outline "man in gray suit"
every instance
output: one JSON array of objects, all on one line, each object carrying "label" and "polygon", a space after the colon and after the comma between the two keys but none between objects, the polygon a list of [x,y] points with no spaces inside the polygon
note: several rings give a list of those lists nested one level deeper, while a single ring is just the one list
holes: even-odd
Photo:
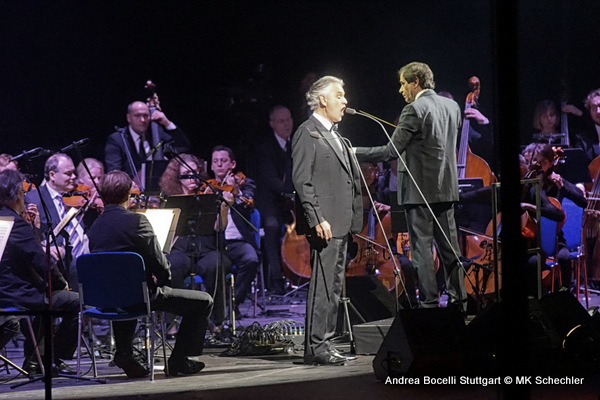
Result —
[{"label": "man in gray suit", "polygon": [[337,123],[342,119],[347,102],[342,80],[331,76],[325,76],[314,83],[306,94],[308,106],[313,112],[312,116],[297,129],[292,140],[292,180],[297,193],[297,233],[306,235],[310,244],[312,272],[307,300],[304,362],[308,364],[333,365],[341,364],[354,357],[347,357],[338,352],[330,340],[334,336],[338,309],[345,273],[348,233],[358,233],[362,227],[362,205],[359,172],[356,165],[351,161],[348,147],[336,131]]},{"label": "man in gray suit", "polygon": [[[420,305],[424,308],[438,308],[438,289],[436,281],[432,247],[434,239],[444,265],[450,304],[455,305],[462,311],[466,311],[466,293],[464,283],[464,272],[458,258],[460,252],[454,215],[454,203],[459,201],[456,156],[456,142],[461,123],[461,112],[457,102],[435,94],[433,73],[427,64],[414,62],[399,69],[400,92],[408,104],[402,111],[398,125],[388,145],[369,148],[356,148],[355,152],[359,161],[384,161],[397,158],[404,152],[408,171],[398,162],[398,203],[405,208],[409,230],[412,261],[418,272]],[[409,171],[414,178],[414,182],[409,176]],[[430,212],[426,203],[432,208]]]}]

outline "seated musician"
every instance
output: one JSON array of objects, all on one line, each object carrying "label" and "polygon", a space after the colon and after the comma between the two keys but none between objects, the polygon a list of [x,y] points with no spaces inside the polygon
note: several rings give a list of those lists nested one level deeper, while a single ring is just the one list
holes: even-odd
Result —
[{"label": "seated musician", "polygon": [[[68,155],[61,153],[56,153],[46,160],[44,171],[45,182],[38,188],[27,193],[25,198],[26,202],[35,204],[40,212],[41,231],[44,235],[49,228],[54,229],[66,217],[69,207],[63,203],[63,195],[74,190],[76,178],[75,169],[72,159]],[[72,289],[76,290],[78,286],[76,276],[75,260],[82,254],[88,253],[88,239],[84,232],[83,224],[79,222],[80,218],[76,217],[69,223],[56,239],[57,246],[51,244],[50,251],[55,259],[64,259],[63,265],[67,266],[63,271],[68,277],[69,283]],[[42,199],[47,208],[48,214],[43,210]]]},{"label": "seated musician", "polygon": [[[259,253],[255,237],[255,232],[249,224],[250,216],[254,209],[255,184],[253,180],[244,176],[241,172],[236,173],[232,171],[237,167],[234,152],[230,148],[223,146],[216,146],[212,151],[212,157],[211,168],[218,184],[222,186],[226,185],[231,187],[235,199],[231,203],[235,210],[229,209],[223,222],[226,254],[236,267],[235,290],[235,309],[237,315],[241,315],[238,308],[245,300],[251,288],[251,284],[256,275],[257,270],[260,264]],[[214,278],[216,272],[213,264],[203,264],[201,274],[207,277],[209,281]],[[255,228],[260,229],[260,225]]]},{"label": "seated musician", "polygon": [[[560,122],[560,114],[555,102],[551,100],[542,100],[537,104],[534,112],[533,123],[534,128],[537,132],[533,134],[533,138],[536,142],[548,144],[557,144],[570,143],[570,138],[560,138],[561,131]],[[561,112],[575,115],[579,117],[584,113],[575,106],[571,104],[567,104],[562,107]]]},{"label": "seated musician", "polygon": [[[188,235],[179,236],[175,239],[170,253],[168,257],[171,264],[172,280],[172,288],[185,288],[184,279],[193,273],[202,275],[207,266],[216,266],[218,258],[217,246],[215,234],[207,235],[196,234],[192,232]],[[200,194],[198,191],[201,184],[194,179],[177,178],[182,175],[190,175],[189,167],[202,178],[207,177],[203,161],[193,155],[182,153],[179,157],[188,165],[182,164],[178,158],[173,158],[169,163],[159,183],[162,192],[167,196]],[[222,303],[219,296],[215,294],[214,276],[209,280],[206,276],[205,283],[208,293],[214,297],[216,303],[213,312],[213,320],[217,328],[221,326],[225,317]],[[230,272],[232,265],[231,260],[222,252],[221,262],[225,271]],[[226,203],[221,204],[221,215],[226,219],[227,209]],[[233,200],[233,194],[224,194],[229,201]],[[215,223],[214,229],[219,230]]]},{"label": "seated musician", "polygon": [[[538,144],[533,151],[533,158],[534,162],[538,163],[543,172],[540,177],[542,180],[542,188],[547,196],[554,197],[560,201],[564,198],[568,198],[578,206],[585,209],[588,205],[583,191],[575,185],[562,177],[553,170],[555,164],[556,154],[552,147],[546,144]],[[569,249],[567,248],[563,233],[560,231],[558,239],[558,250],[557,257],[561,270],[561,278],[563,286],[569,288],[573,286],[571,262]]]},{"label": "seated musician", "polygon": [[[174,348],[168,361],[170,375],[199,373],[204,367],[204,363],[192,360],[187,357],[202,355],[205,335],[212,306],[212,299],[207,293],[196,291],[171,288],[170,283],[171,278],[170,263],[163,254],[150,224],[145,215],[131,212],[127,210],[132,182],[131,178],[123,171],[112,171],[104,176],[100,185],[100,192],[105,204],[105,211],[98,218],[89,231],[91,252],[129,251],[138,253],[143,257],[148,278],[148,286],[151,291],[151,306],[153,310],[170,312],[182,316],[182,321]],[[116,346],[114,364],[123,369],[129,378],[145,376],[150,372],[134,358],[132,344],[137,321],[113,321]]]},{"label": "seated musician", "polygon": [[[0,307],[16,307],[23,310],[43,311],[47,308],[46,278],[50,267],[52,277],[51,294],[53,309],[63,311],[62,320],[56,331],[53,349],[54,359],[54,368],[61,373],[72,374],[76,372],[60,360],[71,359],[77,346],[79,299],[77,293],[67,290],[67,282],[54,263],[48,264],[46,255],[32,228],[21,216],[25,211],[23,183],[24,177],[18,171],[6,170],[0,173],[0,217],[14,217],[14,223],[4,252],[0,261]],[[41,374],[41,367],[34,355],[33,341],[27,328],[22,330],[25,336],[23,369],[32,374]],[[43,331],[40,318],[34,319],[34,332],[42,332],[37,338],[40,353],[44,353]]]},{"label": "seated musician", "polygon": [[103,203],[99,196],[94,196],[97,187],[94,184],[98,185],[104,174],[104,165],[98,160],[94,158],[85,158],[85,162],[89,170],[89,174],[82,160],[78,165],[76,170],[77,176],[76,182],[79,190],[87,191],[86,197],[87,195],[93,202],[86,212],[83,218],[84,227],[89,228],[100,214],[103,210]]},{"label": "seated musician", "polygon": [[[173,142],[172,146],[179,152],[183,152],[189,149],[190,143],[185,133],[170,120],[162,111],[156,110],[151,114],[148,105],[141,101],[134,101],[128,105],[126,117],[128,124],[122,135],[120,131],[114,132],[108,137],[105,147],[105,157],[106,171],[120,170],[125,172],[135,180],[142,168],[143,163],[149,159],[165,159],[162,155],[162,149],[158,148],[156,153],[151,157],[149,156],[154,148],[160,143]],[[152,130],[151,122],[155,122],[157,129]],[[139,174],[140,181],[145,182],[145,177]],[[131,163],[136,170],[132,170]]]},{"label": "seated musician", "polygon": [[18,171],[18,166],[17,161],[10,161],[12,160],[12,156],[8,154],[0,154],[0,172],[6,169],[11,169],[15,171]]},{"label": "seated musician", "polygon": [[[377,212],[386,230],[386,225],[383,220],[391,211],[391,207],[383,202],[390,196],[381,195],[377,189],[377,183],[378,168],[376,163],[361,163],[361,170],[369,187],[369,191],[374,201],[372,205],[367,191],[364,186],[364,182],[361,181],[362,196],[364,216],[363,226],[367,227],[370,212],[374,212],[373,207]],[[416,295],[415,286],[417,282],[416,272],[411,260],[397,248],[396,235],[392,235],[391,230],[386,233],[387,241],[395,252],[399,266],[404,276],[404,281],[399,285],[398,289],[402,291],[399,300],[403,308],[417,308],[419,303]],[[365,271],[369,274],[376,273],[382,276],[378,277],[391,292],[389,293],[394,293],[393,287],[393,283],[383,281],[387,279],[393,279],[393,274],[387,274],[391,271],[383,271],[377,266],[378,271]],[[355,263],[361,263],[358,257],[365,256],[360,254],[351,261],[348,267],[348,274],[350,274]],[[378,222],[375,218],[374,222],[376,231],[381,232]],[[354,242],[365,240],[354,235]],[[390,169],[395,171],[395,159]],[[385,267],[391,267],[394,263],[386,263]],[[376,251],[387,253],[387,250],[380,249]],[[386,246],[388,244],[383,241],[380,245]],[[390,179],[390,181],[395,183],[395,179]],[[377,238],[378,234],[375,234],[373,239]]]}]

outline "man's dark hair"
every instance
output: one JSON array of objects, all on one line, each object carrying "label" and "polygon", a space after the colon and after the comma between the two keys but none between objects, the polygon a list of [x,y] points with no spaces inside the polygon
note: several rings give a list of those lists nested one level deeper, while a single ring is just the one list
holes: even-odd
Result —
[{"label": "man's dark hair", "polygon": [[0,206],[5,206],[17,200],[19,192],[23,190],[23,186],[24,176],[20,172],[12,170],[5,170],[0,173]]},{"label": "man's dark hair", "polygon": [[228,147],[220,145],[219,145],[215,147],[214,147],[211,152],[211,161],[212,159],[212,154],[214,154],[214,152],[221,151],[226,151],[228,154],[231,161],[235,161],[235,155],[232,149]]},{"label": "man's dark hair", "polygon": [[112,171],[104,175],[99,185],[100,195],[105,205],[113,204],[114,205],[119,205],[128,200],[132,184],[131,178],[124,171]]},{"label": "man's dark hair", "polygon": [[401,68],[398,72],[399,77],[403,75],[405,80],[409,83],[415,82],[416,78],[420,79],[419,80],[419,84],[422,89],[434,89],[435,85],[433,73],[429,66],[427,64],[419,62],[411,62]]}]

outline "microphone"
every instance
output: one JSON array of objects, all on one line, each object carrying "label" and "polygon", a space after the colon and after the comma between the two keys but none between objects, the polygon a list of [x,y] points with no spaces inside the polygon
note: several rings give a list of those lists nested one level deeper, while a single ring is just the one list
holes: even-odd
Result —
[{"label": "microphone", "polygon": [[179,152],[170,144],[172,141],[164,144],[163,147],[165,156],[170,159],[175,157],[179,155]]},{"label": "microphone", "polygon": [[76,141],[69,145],[65,147],[60,150],[61,153],[65,153],[73,149],[86,145],[90,140],[89,138],[84,138],[84,139],[77,141]]},{"label": "microphone", "polygon": [[[168,140],[170,141],[165,140],[161,140],[156,146],[152,147],[148,154],[149,157],[151,157],[158,151],[161,146],[164,146],[168,144],[173,142],[175,140]],[[166,147],[165,148],[166,150]]]},{"label": "microphone", "polygon": [[358,113],[357,112],[355,109],[347,107],[345,110],[345,113],[350,115],[354,115]]},{"label": "microphone", "polygon": [[195,175],[189,174],[183,174],[176,177],[179,179],[195,179],[196,177]]},{"label": "microphone", "polygon": [[11,158],[10,162],[19,160],[21,158],[31,158],[38,157],[44,155],[52,154],[52,151],[38,147],[35,148],[27,151],[24,151],[20,154]]}]

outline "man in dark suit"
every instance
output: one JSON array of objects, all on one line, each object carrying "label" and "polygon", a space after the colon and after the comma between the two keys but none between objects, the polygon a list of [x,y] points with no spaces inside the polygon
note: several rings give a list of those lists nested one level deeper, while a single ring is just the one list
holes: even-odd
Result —
[{"label": "man in dark suit", "polygon": [[[104,176],[100,185],[100,193],[105,205],[105,211],[97,219],[89,230],[90,248],[91,252],[120,252],[127,251],[139,253],[144,259],[149,290],[151,291],[151,309],[159,311],[164,311],[183,316],[173,351],[168,361],[170,374],[175,376],[179,374],[194,374],[203,369],[204,363],[191,360],[187,357],[201,355],[210,312],[213,304],[212,299],[207,293],[169,287],[171,275],[169,262],[163,254],[150,224],[145,215],[131,212],[126,209],[132,184],[131,178],[123,171],[112,171]],[[150,372],[134,359],[132,343],[137,320],[113,322],[116,346],[114,361],[117,366],[125,370],[128,377],[142,377]]]},{"label": "man in dark suit", "polygon": [[[56,228],[66,215],[69,207],[63,203],[63,195],[74,190],[76,186],[76,181],[75,167],[72,160],[68,155],[61,153],[56,153],[46,160],[44,171],[45,182],[36,190],[29,191],[25,197],[27,203],[35,204],[40,213],[40,228],[42,233],[46,233],[49,227]],[[51,252],[55,259],[64,258],[64,263],[68,266],[64,271],[72,289],[77,290],[77,277],[75,262],[80,255],[88,253],[88,239],[82,223],[77,223],[79,217],[73,219],[57,237],[58,250],[55,245],[51,245]],[[47,208],[48,213],[44,212],[43,203]],[[61,254],[60,258],[57,253]]]},{"label": "man in dark suit", "polygon": [[[388,145],[370,148],[355,148],[355,154],[360,161],[384,161],[396,158],[405,151],[407,170],[398,162],[398,203],[405,208],[409,230],[412,261],[417,270],[420,288],[419,293],[421,308],[438,308],[438,291],[433,258],[433,239],[440,252],[446,275],[446,285],[449,295],[449,303],[455,305],[462,311],[466,311],[466,293],[464,285],[464,273],[459,258],[460,253],[454,216],[454,203],[459,201],[456,156],[456,142],[461,124],[461,112],[457,103],[447,98],[437,95],[433,89],[435,85],[432,72],[427,64],[414,62],[399,69],[400,91],[408,104],[402,111],[398,125]],[[409,176],[409,172],[414,178],[414,182]]]},{"label": "man in dark suit", "polygon": [[[105,159],[106,171],[120,170],[125,172],[140,185],[137,180],[138,172],[142,171],[142,164],[148,160],[165,160],[161,147],[156,148],[156,153],[151,156],[152,150],[160,143],[173,143],[172,146],[179,152],[184,152],[189,149],[190,143],[185,133],[166,117],[162,111],[156,110],[151,113],[147,104],[140,101],[134,101],[128,105],[127,116],[128,126],[122,131],[114,132],[108,137],[105,148]],[[143,187],[146,183],[145,174],[139,174]],[[135,171],[131,169],[130,157],[135,167]],[[151,123],[155,123],[155,129],[151,129]]]},{"label": "man in dark suit", "polygon": [[310,245],[312,271],[307,301],[304,362],[308,364],[334,365],[343,363],[349,359],[338,352],[330,340],[334,336],[338,310],[345,272],[348,233],[358,233],[362,227],[362,206],[359,167],[352,162],[348,148],[336,130],[337,124],[342,118],[347,103],[342,80],[331,76],[325,76],[314,82],[306,96],[309,108],[314,111],[312,116],[297,128],[292,141],[293,181],[297,194],[298,221],[297,232],[306,235]]},{"label": "man in dark suit", "polygon": [[290,207],[286,195],[291,196],[294,190],[292,179],[291,138],[293,126],[293,120],[289,109],[281,105],[277,105],[269,112],[269,123],[273,131],[269,138],[257,148],[257,162],[258,166],[257,183],[258,188],[257,199],[257,206],[261,214],[261,222],[265,233],[264,238],[264,244],[265,256],[268,266],[267,287],[276,294],[284,294],[284,280],[282,276],[281,255],[281,246],[282,224],[291,220]]},{"label": "man in dark suit", "polygon": [[[72,374],[76,372],[60,360],[71,359],[77,346],[79,299],[77,293],[66,290],[67,282],[54,263],[48,264],[46,255],[31,226],[21,216],[25,209],[23,186],[24,177],[18,171],[7,170],[0,172],[0,217],[14,217],[14,223],[4,253],[0,262],[0,308],[15,307],[24,310],[34,310],[41,311],[47,308],[48,299],[46,291],[48,268],[52,271],[52,306],[54,310],[64,311],[61,323],[55,333],[54,358],[55,368],[62,373]],[[28,330],[24,328],[23,332],[26,338],[24,346],[25,360],[23,366],[26,371],[33,374],[41,374],[41,367],[33,356],[34,352],[33,342]],[[40,353],[44,353],[42,336],[37,337]],[[35,318],[34,331],[39,332],[40,318]]]}]

